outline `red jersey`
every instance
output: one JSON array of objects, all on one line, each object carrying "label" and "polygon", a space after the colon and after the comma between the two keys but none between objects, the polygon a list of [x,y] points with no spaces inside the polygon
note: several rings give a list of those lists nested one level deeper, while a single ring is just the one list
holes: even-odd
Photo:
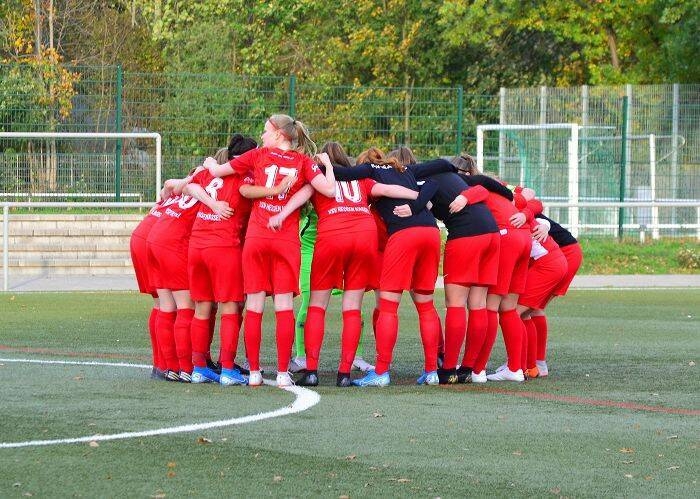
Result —
[{"label": "red jersey", "polygon": [[[162,214],[151,230],[148,236],[148,243],[160,246],[166,246],[174,250],[187,252],[191,229],[199,209],[199,201],[189,196],[185,195],[177,197],[177,201],[163,208]],[[193,177],[193,182],[199,183],[199,180],[205,175],[209,175],[208,170],[202,170]]]},{"label": "red jersey", "polygon": [[372,188],[376,182],[370,179],[343,181],[336,181],[336,194],[333,199],[317,192],[312,196],[312,202],[318,215],[318,221],[317,232],[318,236],[325,236],[329,235],[342,237],[344,233],[353,233],[376,230],[375,224],[369,208],[368,201]]},{"label": "red jersey", "polygon": [[285,176],[294,175],[297,179],[288,191],[279,195],[254,200],[246,237],[259,237],[288,240],[299,242],[299,210],[297,210],[285,220],[279,232],[274,232],[267,228],[269,219],[280,212],[291,196],[322,172],[310,157],[293,150],[270,149],[265,147],[249,151],[229,162],[234,171],[242,175],[252,172],[255,185],[264,186],[271,188],[278,184]]},{"label": "red jersey", "polygon": [[178,196],[172,196],[166,200],[162,200],[157,203],[151,208],[146,216],[135,228],[132,233],[132,235],[146,239],[152,227],[162,215],[164,208],[170,204],[177,202]]},{"label": "red jersey", "polygon": [[204,175],[198,179],[196,183],[204,188],[207,193],[215,200],[228,202],[230,208],[234,210],[233,216],[228,219],[224,219],[213,213],[209,207],[200,203],[199,210],[191,230],[190,247],[200,249],[211,247],[234,247],[241,245],[240,232],[243,221],[242,217],[246,217],[250,212],[250,201],[242,196],[239,191],[240,186],[244,184],[253,185],[253,178],[247,175],[243,177],[237,174],[229,175],[222,178],[215,177],[206,170]]},{"label": "red jersey", "polygon": [[[485,201],[487,206],[491,212],[497,224],[499,229],[516,229],[509,221],[511,216],[518,213],[519,211],[513,203],[506,198],[498,194],[489,191],[488,196]],[[527,221],[520,229],[531,229]]]}]

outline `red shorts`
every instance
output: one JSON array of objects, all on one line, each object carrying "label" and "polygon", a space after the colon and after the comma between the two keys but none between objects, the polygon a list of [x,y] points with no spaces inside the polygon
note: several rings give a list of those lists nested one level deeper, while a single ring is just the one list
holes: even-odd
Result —
[{"label": "red shorts", "polygon": [[316,241],[311,269],[310,290],[344,289],[342,290],[373,289],[372,285],[376,283],[376,278],[373,277],[376,272],[375,265],[377,258],[377,240],[375,231],[357,233],[350,233],[344,236],[320,237]]},{"label": "red shorts", "polygon": [[269,294],[283,294],[288,293],[299,294],[299,277],[301,261],[300,243],[267,238],[251,237],[245,240],[242,256],[242,264],[245,269],[244,276],[244,289],[246,294],[258,293],[263,291]]},{"label": "red shorts", "polygon": [[140,293],[149,294],[155,298],[157,298],[156,288],[151,283],[149,277],[148,247],[146,239],[132,234],[130,241],[130,249],[131,257]]},{"label": "red shorts", "polygon": [[149,279],[150,283],[157,289],[180,290],[185,290],[189,289],[187,259],[187,252],[184,248],[180,249],[174,249],[164,246],[160,246],[148,243]]},{"label": "red shorts", "polygon": [[520,294],[525,290],[532,241],[529,229],[503,229],[501,232],[501,239],[499,257],[497,284],[489,288],[489,294],[494,294],[504,296],[509,293]]},{"label": "red shorts", "polygon": [[395,232],[389,238],[384,253],[379,288],[384,291],[397,292],[404,290],[412,290],[433,293],[437,279],[440,253],[440,234],[439,229],[431,227],[412,227]]},{"label": "red shorts", "polygon": [[241,263],[241,247],[213,247],[202,249],[190,247],[188,255],[188,271],[190,287],[190,295],[194,301],[225,302],[240,302],[244,300],[243,285],[243,277]]},{"label": "red shorts", "polygon": [[533,261],[527,273],[527,278],[526,289],[520,296],[517,303],[533,309],[544,309],[552,297],[554,291],[565,276],[567,272],[567,264],[566,259],[560,250],[554,250],[538,259]]},{"label": "red shorts", "polygon": [[463,286],[477,285],[482,286],[491,286],[497,283],[500,242],[500,233],[491,233],[464,237],[448,240],[445,247],[443,263],[444,284],[455,284]]},{"label": "red shorts", "polygon": [[575,243],[561,247],[560,248],[567,261],[568,268],[567,273],[554,291],[553,294],[557,296],[562,296],[566,294],[573,279],[582,264],[583,256],[581,247],[579,243]]}]

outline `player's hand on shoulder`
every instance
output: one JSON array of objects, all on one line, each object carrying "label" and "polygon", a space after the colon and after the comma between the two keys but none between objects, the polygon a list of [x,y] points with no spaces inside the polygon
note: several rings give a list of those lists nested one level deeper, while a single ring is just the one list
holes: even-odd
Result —
[{"label": "player's hand on shoulder", "polygon": [[280,214],[276,214],[278,215],[271,216],[268,221],[268,228],[275,232],[279,231],[285,218]]},{"label": "player's hand on shoulder", "polygon": [[542,243],[546,241],[548,237],[548,232],[549,228],[544,224],[537,224],[535,228],[533,229],[532,234],[533,238],[539,242]]},{"label": "player's hand on shoulder", "polygon": [[450,213],[456,213],[462,210],[466,206],[468,201],[466,197],[460,194],[450,203],[449,208]]},{"label": "player's hand on shoulder", "polygon": [[217,201],[219,200],[213,202],[212,211],[219,216],[224,219],[228,219],[233,215],[234,211],[229,205],[227,201]]},{"label": "player's hand on shoulder", "polygon": [[399,217],[409,217],[413,214],[409,204],[405,204],[397,206],[393,209],[393,214]]},{"label": "player's hand on shoulder", "polygon": [[520,212],[511,216],[509,220],[511,224],[512,225],[517,228],[518,228],[524,225],[526,221],[526,216],[524,213]]}]

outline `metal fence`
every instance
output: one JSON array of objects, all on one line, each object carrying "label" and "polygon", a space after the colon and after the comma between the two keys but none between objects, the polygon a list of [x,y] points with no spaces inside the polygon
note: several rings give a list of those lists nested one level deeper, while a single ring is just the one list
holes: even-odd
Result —
[{"label": "metal fence", "polygon": [[[504,89],[497,95],[472,94],[461,87],[400,87],[330,86],[296,80],[294,76],[251,77],[229,74],[139,73],[124,72],[120,67],[65,67],[77,77],[67,103],[55,99],[41,72],[24,65],[0,65],[0,130],[18,132],[159,132],[163,138],[163,175],[179,176],[225,144],[235,131],[259,137],[266,116],[279,112],[291,114],[307,123],[317,144],[334,139],[344,144],[353,156],[372,144],[387,150],[399,145],[410,145],[420,158],[475,151],[477,124],[532,124],[573,122],[581,125],[580,146],[581,195],[586,199],[597,196],[607,200],[651,200],[650,133],[655,135],[656,200],[700,198],[700,85],[685,85]],[[51,152],[67,170],[58,176],[65,180],[55,188],[71,192],[92,185],[101,192],[142,193],[145,200],[155,196],[149,181],[139,177],[153,159],[151,144],[139,139],[55,145],[0,140],[0,192],[32,192],[39,187],[20,171],[37,149]],[[564,181],[549,174],[556,169],[545,161],[556,153],[547,151],[535,134],[534,138],[500,137],[487,155],[503,154],[515,161],[527,161],[528,180],[548,188]],[[661,217],[665,223],[684,222],[682,209],[664,208]],[[503,150],[507,138],[516,144],[511,152]],[[615,223],[606,217],[601,223]]]},{"label": "metal fence", "polygon": [[[544,198],[566,200],[567,181],[576,181],[581,201],[659,202],[674,201],[691,201],[700,199],[700,85],[680,85],[676,84],[603,87],[501,89],[499,124],[538,125],[550,123],[576,123],[580,125],[578,152],[579,162],[579,177],[573,180],[556,173],[566,168],[566,136],[538,130],[512,134],[499,134],[490,143],[490,156],[500,159],[498,170],[509,172],[508,161],[514,163],[510,172],[526,170],[526,183],[538,187]],[[582,222],[589,225],[589,234],[611,234],[609,227],[617,225],[616,233],[621,236],[627,223],[662,226],[652,231],[653,235],[694,235],[693,228],[683,229],[696,221],[696,209],[668,207],[660,207],[656,217],[646,208],[629,213],[624,210],[585,210]],[[553,214],[566,221],[569,210],[563,208]]]}]

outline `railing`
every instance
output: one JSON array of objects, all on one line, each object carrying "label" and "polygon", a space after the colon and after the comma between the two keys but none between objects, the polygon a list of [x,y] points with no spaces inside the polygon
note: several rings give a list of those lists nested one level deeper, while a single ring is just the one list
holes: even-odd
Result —
[{"label": "railing", "polygon": [[[644,208],[675,207],[680,208],[687,207],[696,208],[696,224],[625,224],[623,229],[636,230],[640,231],[640,240],[644,239],[645,231],[663,228],[672,228],[695,229],[697,240],[700,241],[700,200],[695,201],[671,202],[585,202],[573,203],[552,201],[546,204],[545,212],[551,208]],[[5,202],[0,204],[3,209],[3,291],[9,291],[9,214],[10,208],[106,208],[133,209],[150,208],[153,203],[101,202]],[[618,229],[618,224],[580,224],[576,227],[566,227],[572,229],[579,230],[585,228],[601,228]]]}]

